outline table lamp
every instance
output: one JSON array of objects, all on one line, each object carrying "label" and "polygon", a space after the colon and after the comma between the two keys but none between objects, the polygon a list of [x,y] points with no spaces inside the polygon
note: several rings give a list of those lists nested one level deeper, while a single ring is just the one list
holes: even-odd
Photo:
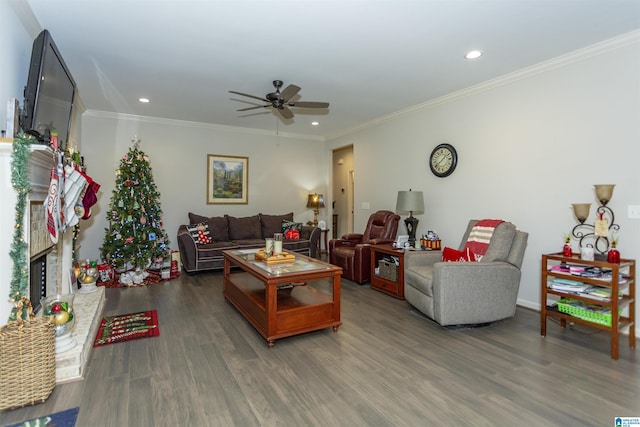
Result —
[{"label": "table lamp", "polygon": [[316,226],[318,225],[318,220],[319,208],[323,208],[325,207],[323,195],[315,193],[308,195],[307,208],[313,209],[314,213],[314,218],[313,225]]},{"label": "table lamp", "polygon": [[424,213],[424,208],[423,193],[419,191],[414,192],[410,189],[409,191],[399,191],[397,198],[396,211],[401,212],[409,212],[409,216],[404,220],[409,236],[409,242],[412,247],[415,246],[415,240],[417,225],[419,221],[417,218],[413,217],[413,212],[417,212]]}]

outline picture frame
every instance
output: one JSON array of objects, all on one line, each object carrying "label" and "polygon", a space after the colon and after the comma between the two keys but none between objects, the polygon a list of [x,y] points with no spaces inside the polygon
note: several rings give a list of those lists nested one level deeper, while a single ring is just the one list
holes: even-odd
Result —
[{"label": "picture frame", "polygon": [[207,204],[248,204],[248,157],[213,154],[207,154]]},{"label": "picture frame", "polygon": [[406,247],[409,243],[409,235],[398,235],[396,240],[395,243],[397,248],[402,248]]}]

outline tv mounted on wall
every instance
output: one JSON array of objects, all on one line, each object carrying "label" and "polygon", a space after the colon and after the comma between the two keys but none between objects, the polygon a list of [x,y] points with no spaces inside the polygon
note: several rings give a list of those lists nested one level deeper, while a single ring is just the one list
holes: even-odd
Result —
[{"label": "tv mounted on wall", "polygon": [[28,78],[24,93],[24,102],[21,121],[21,127],[24,132],[32,134],[43,144],[49,144],[50,132],[57,132],[59,148],[62,152],[68,142],[76,84],[48,30],[44,29],[34,40]]}]

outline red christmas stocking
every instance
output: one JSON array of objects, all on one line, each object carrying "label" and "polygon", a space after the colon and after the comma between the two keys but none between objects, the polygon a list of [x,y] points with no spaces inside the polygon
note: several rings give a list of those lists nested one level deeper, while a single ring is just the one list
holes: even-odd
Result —
[{"label": "red christmas stocking", "polygon": [[60,217],[59,181],[59,176],[56,167],[54,166],[51,171],[50,178],[50,185],[47,197],[45,203],[45,217],[49,234],[51,239],[54,244],[58,242],[58,232]]}]

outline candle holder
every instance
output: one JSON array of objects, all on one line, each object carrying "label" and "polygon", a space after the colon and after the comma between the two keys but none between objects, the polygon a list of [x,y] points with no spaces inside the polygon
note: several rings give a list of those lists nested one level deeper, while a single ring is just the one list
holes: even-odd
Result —
[{"label": "candle holder", "polygon": [[600,202],[600,206],[596,209],[596,217],[595,224],[588,224],[584,222],[588,219],[591,203],[580,203],[572,205],[574,214],[579,223],[572,230],[571,234],[578,242],[580,249],[584,247],[593,247],[595,252],[594,256],[596,260],[601,260],[606,261],[610,245],[609,236],[618,231],[620,227],[615,222],[615,216],[613,211],[607,204],[611,200],[613,191],[615,185],[594,185],[597,200]]},{"label": "candle holder", "polygon": [[282,253],[283,247],[283,234],[281,233],[275,233],[274,236],[273,241],[274,239],[273,253],[274,255],[278,255]]}]

